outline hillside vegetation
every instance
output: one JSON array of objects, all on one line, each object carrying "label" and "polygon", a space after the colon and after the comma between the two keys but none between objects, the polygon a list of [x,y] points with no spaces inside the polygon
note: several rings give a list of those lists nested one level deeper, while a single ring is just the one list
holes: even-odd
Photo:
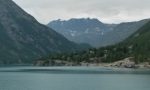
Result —
[{"label": "hillside vegetation", "polygon": [[109,63],[124,59],[125,58],[129,57],[133,57],[133,59],[136,63],[145,62],[150,62],[150,21],[143,26],[136,32],[132,35],[122,42],[115,45],[104,47],[97,49],[90,49],[86,51],[78,53],[63,54],[51,55],[48,57],[40,59],[42,60],[44,59],[45,61],[52,60],[65,60],[71,62],[75,62],[77,64],[81,62],[100,62],[104,62]]}]

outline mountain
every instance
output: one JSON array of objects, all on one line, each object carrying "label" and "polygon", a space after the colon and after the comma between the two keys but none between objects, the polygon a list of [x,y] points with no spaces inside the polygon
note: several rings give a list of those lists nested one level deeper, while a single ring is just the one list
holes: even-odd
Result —
[{"label": "mountain", "polygon": [[121,44],[123,44],[131,48],[133,55],[135,55],[137,60],[149,60],[150,62],[150,21],[147,23],[136,32],[126,40]]},{"label": "mountain", "polygon": [[115,27],[114,27],[112,31],[105,34],[101,37],[101,42],[100,40],[99,45],[104,46],[113,45],[122,41],[126,39],[131,35],[134,33],[141,27],[149,21],[149,19],[146,19],[142,20],[134,22],[127,22],[119,24]]},{"label": "mountain", "polygon": [[[89,49],[89,50],[77,53],[63,54],[52,56],[46,58],[43,65],[47,65],[47,62],[50,62],[56,60],[62,60],[62,62],[71,62],[75,64],[76,65],[80,65],[82,63],[88,64],[89,63],[101,63],[105,62],[110,63],[117,61],[122,60],[121,62],[120,65],[121,67],[121,64],[126,63],[128,68],[131,64],[128,65],[127,63],[130,62],[127,60],[130,60],[136,64],[142,63],[145,62],[147,63],[145,64],[146,66],[148,62],[150,66],[150,20],[148,21],[147,19],[147,23],[142,26],[142,27],[137,30],[131,35],[128,38],[117,44],[100,48],[96,49],[97,48]],[[126,61],[122,63],[123,60],[124,61],[124,60]],[[55,63],[57,63],[56,61]],[[144,67],[146,67],[145,65]]]},{"label": "mountain", "polygon": [[111,26],[106,25],[98,20],[98,19],[83,18],[77,19],[74,18],[67,21],[57,20],[56,20],[49,23],[48,26],[52,28],[58,32],[59,33],[63,35],[70,40],[75,42],[78,43],[85,43],[89,44],[93,46],[99,46],[100,36],[103,36],[105,33],[110,32],[115,25],[111,25]]},{"label": "mountain", "polygon": [[24,11],[17,5],[11,0],[0,0],[0,44],[0,64],[9,64],[31,62],[32,60],[51,53],[56,53],[80,50],[81,49],[80,45],[74,43],[68,40],[63,36],[59,34],[50,28],[37,22],[35,18],[28,14]]},{"label": "mountain", "polygon": [[86,43],[92,45],[94,47],[101,47],[115,44],[120,42],[124,40],[135,32],[143,25],[149,20],[147,19],[135,22],[129,22],[118,24],[106,24],[101,22],[97,19],[82,18],[80,19],[71,19],[67,21],[57,20],[51,22],[47,25],[57,31],[59,33],[63,35],[70,40],[75,42],[78,43]]},{"label": "mountain", "polygon": [[123,41],[115,45],[110,46],[102,48],[99,49],[98,52],[100,51],[101,53],[105,53],[106,56],[104,61],[108,62],[112,62],[118,60],[125,59],[123,58],[133,57],[133,59],[136,63],[145,62],[150,62],[150,20],[147,20],[147,23],[145,24],[131,35],[126,39]]}]

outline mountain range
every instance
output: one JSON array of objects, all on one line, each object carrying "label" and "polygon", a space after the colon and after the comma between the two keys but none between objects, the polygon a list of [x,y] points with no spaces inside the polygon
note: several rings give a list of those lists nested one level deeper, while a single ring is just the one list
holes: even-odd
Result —
[{"label": "mountain range", "polygon": [[[76,65],[80,65],[82,63],[90,63],[88,64],[95,63],[110,63],[122,60],[127,60],[126,63],[130,62],[131,61],[135,63],[136,64],[146,63],[148,63],[144,65],[149,65],[150,63],[150,21],[149,21],[146,23],[137,30],[131,35],[127,38],[119,43],[115,44],[116,45],[105,46],[105,47],[89,49],[89,50],[78,53],[63,54],[52,56],[49,57],[43,60],[44,61],[44,65],[50,65],[46,62],[50,62],[56,60],[60,60],[69,62],[73,62]],[[120,63],[120,67],[122,64],[123,63]],[[129,64],[129,68],[130,66],[132,64]],[[143,67],[148,67],[146,66],[145,66]]]},{"label": "mountain range", "polygon": [[[86,52],[71,54],[72,57],[69,57],[64,55],[60,57],[66,59],[66,60],[70,59],[74,56],[76,61],[84,59],[88,59],[87,60],[91,57],[104,57],[107,53],[107,58],[105,58],[106,61],[110,60],[112,61],[121,59],[127,57],[132,56],[139,60],[148,60],[150,55],[149,50],[150,49],[149,40],[150,24],[149,19],[147,19],[135,22],[129,22],[118,24],[109,24],[103,23],[97,19],[84,18],[78,19],[71,19],[67,21],[57,20],[53,21],[48,24],[49,27],[39,23],[36,19],[27,13],[11,0],[0,0],[0,57],[0,64],[19,64],[30,63],[34,60],[46,56],[53,54],[60,53],[73,52],[84,50],[88,48],[91,48],[88,44],[92,45],[94,47],[104,47],[97,49],[91,49]],[[108,53],[104,52],[107,50]]]},{"label": "mountain range", "polygon": [[26,63],[30,62],[35,59],[49,54],[52,53],[69,52],[78,50],[83,49],[79,46],[81,45],[75,44],[75,43],[68,40],[63,36],[59,34],[52,29],[46,26],[41,24],[33,17],[20,8],[20,7],[11,0],[0,0],[0,64],[6,64],[23,63],[27,62]]},{"label": "mountain range", "polygon": [[74,19],[66,20],[55,20],[50,22],[47,26],[51,27],[52,28],[57,32],[63,35],[68,39],[74,42],[79,43],[85,43],[89,44],[94,47],[101,47],[115,44],[120,42],[124,40],[135,32],[143,25],[147,22],[148,22],[149,19],[142,20],[140,21],[132,22],[128,22],[117,24],[107,24],[102,22],[97,19],[93,18],[94,19],[86,18],[82,18],[78,19],[72,18]]}]

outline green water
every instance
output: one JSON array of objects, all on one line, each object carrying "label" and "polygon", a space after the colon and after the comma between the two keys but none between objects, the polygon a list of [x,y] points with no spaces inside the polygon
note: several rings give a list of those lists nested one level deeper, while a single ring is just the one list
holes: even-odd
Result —
[{"label": "green water", "polygon": [[119,69],[114,69],[95,67],[1,67],[0,70],[0,90],[150,90],[150,71],[148,70],[141,70],[123,69],[117,70]]}]

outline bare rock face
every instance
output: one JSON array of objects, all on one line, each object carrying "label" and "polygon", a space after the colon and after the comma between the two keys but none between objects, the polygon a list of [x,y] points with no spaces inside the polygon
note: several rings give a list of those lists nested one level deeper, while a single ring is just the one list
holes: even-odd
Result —
[{"label": "bare rock face", "polygon": [[129,68],[135,68],[136,66],[135,62],[134,62],[132,57],[128,57],[130,58],[126,58],[123,60],[115,62],[112,64],[111,65],[111,66],[116,67]]},{"label": "bare rock face", "polygon": [[31,62],[32,60],[51,53],[60,52],[64,52],[77,50],[82,49],[78,47],[80,46],[75,44],[74,43],[69,41],[61,35],[52,30],[52,29],[45,26],[37,22],[32,16],[28,14],[24,11],[11,0],[0,0],[0,63],[5,64],[22,63],[27,62]]}]

